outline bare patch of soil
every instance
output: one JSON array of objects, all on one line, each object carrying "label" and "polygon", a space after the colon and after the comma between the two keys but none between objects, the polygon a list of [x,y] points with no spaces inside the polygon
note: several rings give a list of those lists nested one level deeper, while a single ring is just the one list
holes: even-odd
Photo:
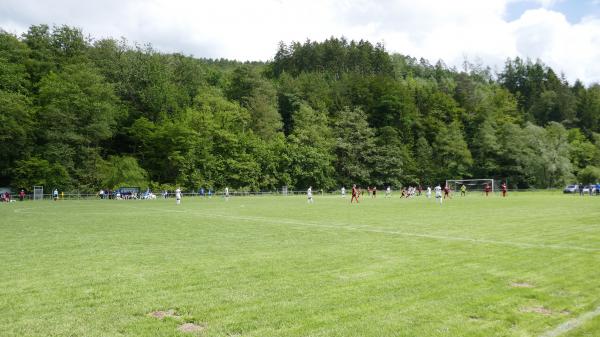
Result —
[{"label": "bare patch of soil", "polygon": [[532,307],[527,307],[521,308],[522,313],[523,312],[532,313],[536,313],[548,316],[553,314],[553,311],[549,309],[542,306],[536,306]]},{"label": "bare patch of soil", "polygon": [[186,333],[199,332],[205,329],[205,326],[192,323],[187,323],[180,325],[178,328],[179,331]]},{"label": "bare patch of soil", "polygon": [[165,318],[169,317],[172,318],[180,318],[179,314],[178,316],[175,310],[171,309],[170,309],[166,311],[154,311],[148,314],[149,316],[162,320]]},{"label": "bare patch of soil", "polygon": [[509,285],[514,288],[533,288],[534,286],[535,285],[525,282],[513,282]]}]

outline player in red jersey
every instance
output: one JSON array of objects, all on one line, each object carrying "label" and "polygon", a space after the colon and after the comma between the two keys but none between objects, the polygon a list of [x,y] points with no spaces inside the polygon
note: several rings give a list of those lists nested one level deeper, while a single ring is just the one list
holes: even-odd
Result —
[{"label": "player in red jersey", "polygon": [[502,192],[502,196],[505,197],[506,197],[507,191],[507,186],[505,182],[503,182],[503,184],[501,186]]},{"label": "player in red jersey", "polygon": [[357,189],[355,183],[352,188],[351,204],[355,199],[358,204],[359,202],[358,196],[359,192]]},{"label": "player in red jersey", "polygon": [[488,196],[488,195],[491,190],[491,186],[490,188],[489,184],[485,184],[485,189],[484,187],[485,193],[485,195]]},{"label": "player in red jersey", "polygon": [[443,197],[444,199],[449,198],[450,198],[450,189],[448,185],[446,184],[443,190],[444,191],[444,195]]}]

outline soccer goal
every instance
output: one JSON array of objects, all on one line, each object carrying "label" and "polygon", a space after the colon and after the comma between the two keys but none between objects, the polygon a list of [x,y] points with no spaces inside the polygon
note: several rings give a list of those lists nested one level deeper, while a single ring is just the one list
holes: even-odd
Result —
[{"label": "soccer goal", "polygon": [[43,200],[43,186],[34,186],[33,191],[33,200]]},{"label": "soccer goal", "polygon": [[490,186],[492,194],[495,190],[495,185],[493,179],[463,179],[461,180],[446,180],[446,184],[452,191],[458,192],[463,185],[465,185],[468,191],[484,191],[486,186]]}]

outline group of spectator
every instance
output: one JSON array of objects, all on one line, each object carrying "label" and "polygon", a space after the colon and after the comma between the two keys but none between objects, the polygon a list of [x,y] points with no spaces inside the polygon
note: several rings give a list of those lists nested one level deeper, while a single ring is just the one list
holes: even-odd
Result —
[{"label": "group of spectator", "polygon": [[578,189],[580,196],[582,196],[587,193],[585,191],[587,188],[587,192],[590,196],[594,195],[595,194],[596,196],[600,195],[600,183],[594,184],[590,184],[586,186],[579,182]]},{"label": "group of spectator", "polygon": [[138,199],[138,193],[133,191],[123,191],[123,192],[119,190],[116,191],[106,190],[101,189],[98,193],[98,197],[101,199],[110,199],[121,200]]},{"label": "group of spectator", "polygon": [[[11,193],[7,191],[5,192],[0,194],[0,202],[9,202],[14,201],[12,198]],[[26,196],[26,194],[24,190],[22,190],[17,194],[19,201],[21,201],[25,200]]]}]

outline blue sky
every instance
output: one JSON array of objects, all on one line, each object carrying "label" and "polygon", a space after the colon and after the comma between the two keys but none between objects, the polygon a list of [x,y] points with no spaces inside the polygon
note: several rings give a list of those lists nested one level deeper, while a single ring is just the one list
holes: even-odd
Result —
[{"label": "blue sky", "polygon": [[[564,14],[570,23],[577,23],[585,16],[593,16],[600,17],[600,0],[565,0],[561,1],[549,1],[545,7]],[[512,21],[518,19],[525,11],[544,7],[539,1],[531,0],[525,0],[508,3],[505,17],[507,20]]]}]

